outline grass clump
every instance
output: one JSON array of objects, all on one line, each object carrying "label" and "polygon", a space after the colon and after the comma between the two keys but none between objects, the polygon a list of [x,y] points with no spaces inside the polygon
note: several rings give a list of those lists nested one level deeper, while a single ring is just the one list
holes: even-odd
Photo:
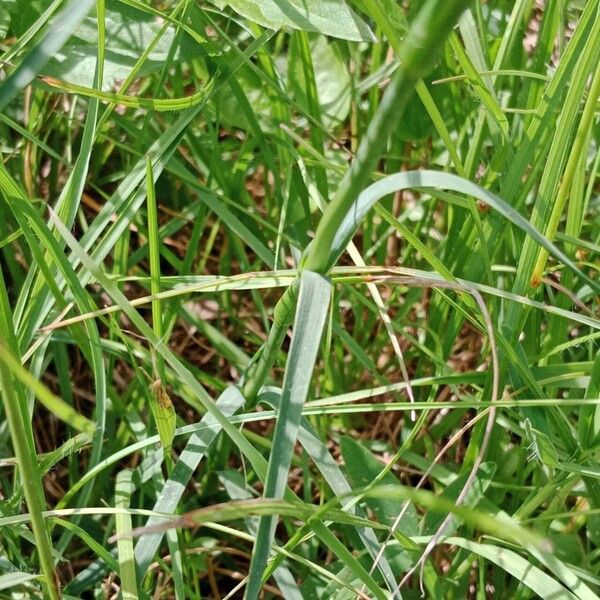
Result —
[{"label": "grass clump", "polygon": [[317,0],[309,9],[300,0],[148,3],[139,0],[24,4],[17,0],[0,9],[4,79],[0,83],[0,386],[3,400],[0,427],[0,597],[68,598],[416,598],[596,598],[600,588],[598,563],[600,353],[598,153],[600,73],[599,2],[421,2]]}]

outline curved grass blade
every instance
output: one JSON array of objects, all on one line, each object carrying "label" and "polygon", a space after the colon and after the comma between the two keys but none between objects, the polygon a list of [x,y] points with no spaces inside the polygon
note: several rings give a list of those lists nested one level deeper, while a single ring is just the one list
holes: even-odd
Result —
[{"label": "curved grass blade", "polygon": [[497,211],[527,234],[541,246],[561,261],[572,271],[595,290],[600,292],[600,284],[589,277],[578,268],[573,261],[536,229],[519,213],[502,199],[477,185],[457,175],[428,170],[422,170],[397,173],[384,178],[371,185],[361,193],[343,219],[334,237],[328,261],[328,270],[335,264],[359,226],[362,220],[376,202],[387,195],[402,189],[437,187],[453,190],[476,198]]},{"label": "curved grass blade", "polygon": [[389,135],[402,116],[418,81],[433,69],[443,42],[468,4],[462,1],[446,2],[431,0],[423,5],[403,41],[399,54],[400,66],[392,77],[379,106],[372,119],[357,151],[355,158],[339,184],[336,192],[318,226],[313,241],[304,253],[302,265],[306,269],[325,274],[335,261],[331,261],[333,241],[343,220],[352,209],[357,197],[367,184],[386,145]]},{"label": "curved grass blade", "polygon": [[[545,600],[554,600],[558,598],[573,599],[577,597],[552,577],[512,550],[490,544],[483,544],[457,537],[450,537],[444,539],[441,543],[457,546],[465,549],[494,563]],[[417,542],[429,542],[430,538],[411,538]]]},{"label": "curved grass blade", "polygon": [[119,572],[119,564],[118,562],[107,549],[85,530],[71,521],[64,519],[54,517],[53,522],[65,529],[75,536],[80,538],[107,566],[111,570],[115,572]]},{"label": "curved grass blade", "polygon": [[208,80],[203,88],[193,94],[181,98],[163,99],[142,98],[115,93],[107,92],[71,83],[48,76],[42,76],[41,81],[52,89],[65,93],[83,96],[107,103],[118,104],[129,107],[146,109],[158,112],[175,111],[189,109],[201,103],[215,90],[215,79]]},{"label": "curved grass blade", "polygon": [[[59,600],[58,583],[55,578],[51,539],[43,513],[46,503],[38,463],[36,459],[33,432],[27,404],[27,398],[19,381],[14,379],[4,362],[0,362],[0,383],[5,413],[15,453],[18,463],[19,473],[27,506],[31,513],[32,527],[38,552],[39,560],[44,579],[45,591],[52,600]],[[19,354],[17,342],[13,328],[12,317],[3,274],[0,268],[0,338],[8,351],[18,361]]]},{"label": "curved grass blade", "polygon": [[[40,240],[65,280],[80,310],[88,310],[94,306],[90,296],[82,286],[63,253],[58,241],[52,234],[46,224],[32,206],[21,197],[7,199],[9,206],[21,226],[32,249],[38,248]],[[104,374],[104,367],[100,347],[100,337],[96,326],[88,327],[86,324],[86,334],[89,341],[88,347],[89,351],[88,355],[95,377],[96,396],[99,398],[94,429],[97,438],[103,436],[103,411],[106,386]],[[45,272],[47,266],[41,258],[39,265],[51,289],[54,282],[53,274]],[[94,454],[99,455],[101,447],[101,440],[96,439]],[[0,179],[6,173],[0,164]],[[61,292],[54,291],[61,298]]]},{"label": "curved grass blade", "polygon": [[4,363],[9,372],[25,386],[33,392],[41,403],[55,416],[78,431],[85,433],[92,437],[96,429],[96,425],[91,421],[79,413],[70,405],[54,394],[24,368],[21,363],[12,356],[5,347],[0,344],[0,362]]},{"label": "curved grass blade", "polygon": [[234,60],[230,66],[228,72],[220,77],[214,77],[208,80],[202,89],[186,97],[170,99],[141,98],[122,94],[106,92],[70,83],[45,76],[40,79],[51,88],[57,89],[64,93],[76,94],[96,99],[96,100],[113,104],[121,104],[128,107],[148,109],[158,112],[188,110],[203,105],[221,85],[227,79],[241,67],[247,59],[251,56],[273,36],[275,32],[265,32],[251,43],[241,56]]}]

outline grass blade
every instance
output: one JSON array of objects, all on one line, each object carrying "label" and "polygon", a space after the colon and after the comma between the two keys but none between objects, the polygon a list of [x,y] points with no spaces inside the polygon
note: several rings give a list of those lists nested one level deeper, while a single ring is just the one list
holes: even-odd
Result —
[{"label": "grass blade", "polygon": [[[138,596],[137,590],[133,543],[132,539],[129,535],[132,529],[132,524],[131,515],[126,512],[116,514],[116,530],[119,537],[117,545],[118,550],[119,572],[121,583],[121,589],[123,600],[137,600]],[[127,509],[130,505],[131,496],[135,488],[132,481],[132,470],[124,470],[119,472],[116,479],[115,502],[115,507]]]},{"label": "grass blade", "polygon": [[[42,514],[45,509],[45,498],[38,464],[36,460],[34,440],[25,393],[19,381],[14,379],[4,361],[0,361],[0,382],[5,413],[18,464],[19,472],[27,505],[31,515],[32,526],[38,553],[41,570],[44,575],[44,587],[51,600],[58,600],[59,596],[57,581],[55,577],[51,541],[46,523]],[[2,270],[0,268],[0,335],[6,354],[10,353],[18,363],[18,348],[13,329],[12,318]]]},{"label": "grass blade", "polygon": [[[286,486],[291,459],[299,428],[302,408],[307,396],[319,345],[328,310],[331,288],[330,283],[321,276],[305,270],[301,275],[299,298],[294,327],[294,335],[285,374],[282,395],[265,484],[264,498],[282,498]],[[274,537],[275,519],[271,516],[261,518],[251,563],[246,596],[252,600],[258,596],[270,546]]]}]

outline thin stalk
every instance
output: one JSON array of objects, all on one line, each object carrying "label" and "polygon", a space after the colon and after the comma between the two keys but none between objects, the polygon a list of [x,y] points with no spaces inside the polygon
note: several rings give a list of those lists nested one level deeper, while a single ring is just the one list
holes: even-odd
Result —
[{"label": "thin stalk", "polygon": [[[28,511],[31,516],[31,523],[38,553],[41,570],[44,576],[45,595],[53,600],[58,600],[60,596],[55,575],[50,535],[42,514],[46,507],[41,475],[36,457],[34,438],[26,402],[26,395],[20,383],[11,374],[5,362],[0,360],[0,385],[3,391],[2,397],[11,438],[13,445]],[[0,268],[0,339],[12,355],[19,357],[18,348],[12,325],[12,317],[2,270]]]},{"label": "thin stalk", "polygon": [[269,332],[267,340],[257,354],[246,372],[242,392],[251,407],[255,402],[261,387],[267,378],[276,358],[277,353],[282,345],[287,330],[293,319],[298,293],[297,281],[289,286],[276,305],[274,311],[273,323]]},{"label": "thin stalk", "polygon": [[[343,178],[332,201],[328,206],[319,224],[314,239],[305,252],[300,264],[301,268],[325,274],[332,266],[330,258],[332,243],[338,228],[355,199],[367,184],[385,148],[389,135],[397,125],[414,91],[415,85],[430,72],[434,66],[440,48],[461,14],[469,4],[468,0],[449,2],[438,0],[430,0],[419,13],[405,38],[398,54],[400,63],[364,136],[361,141],[353,163]],[[293,316],[297,295],[297,286],[290,286],[275,308],[274,321],[267,340],[256,359],[246,373],[243,393],[251,405],[269,373]]]},{"label": "thin stalk", "polygon": [[330,257],[333,240],[340,225],[356,198],[367,184],[386,146],[390,134],[396,127],[414,91],[415,85],[434,68],[440,48],[461,14],[468,5],[469,1],[444,2],[437,0],[429,0],[419,13],[404,40],[398,56],[400,63],[360,144],[353,162],[340,183],[334,196],[318,226],[314,240],[306,250],[302,263],[302,268],[324,274],[331,268]]},{"label": "thin stalk", "polygon": [[[147,156],[146,163],[146,188],[149,256],[150,268],[150,287],[153,298],[151,303],[152,315],[152,327],[157,339],[163,341],[163,319],[161,303],[156,297],[161,287],[160,258],[160,238],[158,228],[158,214],[153,171],[151,159]],[[171,450],[176,424],[176,416],[174,408],[165,386],[166,381],[164,359],[160,353],[156,353],[152,349],[152,358],[154,371],[154,380],[151,386],[150,403],[156,426],[163,447],[166,466],[169,473],[171,472],[173,465]]]},{"label": "thin stalk", "polygon": [[[151,293],[154,298],[151,303],[152,321],[153,331],[160,340],[163,336],[161,301],[156,299],[156,295],[161,291],[160,256],[160,238],[158,228],[158,216],[156,198],[154,184],[154,177],[151,160],[147,156],[146,163],[147,216],[148,226],[148,237],[150,272],[150,287]],[[161,356],[156,356],[156,376],[164,380],[164,361]]]}]

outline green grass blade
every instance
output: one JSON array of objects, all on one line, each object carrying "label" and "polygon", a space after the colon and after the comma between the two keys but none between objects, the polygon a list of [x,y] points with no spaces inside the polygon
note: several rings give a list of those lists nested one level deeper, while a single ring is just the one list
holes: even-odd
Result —
[{"label": "green grass blade", "polygon": [[[184,492],[187,485],[210,446],[214,441],[221,429],[219,424],[212,415],[208,414],[201,421],[202,430],[192,435],[189,440],[175,465],[170,477],[165,483],[155,503],[153,510],[160,513],[174,513]],[[142,535],[135,545],[135,556],[138,574],[141,579],[145,574],[162,540],[162,532]],[[243,405],[244,399],[237,388],[231,386],[216,400],[216,406],[225,416],[230,417]],[[166,520],[159,517],[151,517],[146,524],[149,528],[162,523]]]},{"label": "green grass blade", "polygon": [[377,584],[370,574],[366,570],[347,547],[319,520],[312,520],[311,526],[315,533],[345,565],[350,572],[369,589],[373,596],[379,600],[386,600],[388,596]]},{"label": "green grass blade", "polygon": [[[335,495],[342,496],[350,494],[352,489],[339,466],[306,418],[302,417],[298,437],[299,441],[323,476]],[[368,528],[357,528],[357,532],[365,547],[375,560],[379,551],[379,543],[373,530]],[[259,396],[259,402],[263,402],[274,408],[278,413],[281,400],[281,391],[266,387]],[[395,587],[395,578],[391,568],[386,558],[382,557],[379,561],[379,568],[391,590]],[[347,505],[342,508],[354,515],[356,508],[352,505]],[[268,573],[278,564],[280,557],[276,557],[268,569]]]},{"label": "green grass blade", "polygon": [[560,260],[574,273],[594,289],[600,292],[600,285],[580,270],[575,263],[550,241],[545,238],[538,230],[505,201],[475,184],[456,175],[428,170],[401,172],[387,177],[373,184],[361,193],[343,219],[332,241],[329,268],[333,266],[358,228],[365,215],[377,201],[385,196],[401,189],[411,188],[440,187],[473,196],[493,208],[550,253]]},{"label": "green grass blade", "polygon": [[443,544],[454,544],[488,560],[497,565],[528,588],[545,600],[553,600],[557,598],[577,598],[573,594],[554,579],[529,561],[510,549],[490,544],[481,544],[467,539],[455,537],[450,537],[443,540]]},{"label": "green grass blade", "polygon": [[356,197],[365,187],[383,150],[390,131],[398,121],[411,98],[415,84],[433,68],[441,45],[466,6],[466,2],[459,1],[450,3],[431,0],[424,5],[404,40],[399,56],[400,66],[394,74],[378,109],[369,125],[368,131],[357,151],[356,157],[337,189],[336,193],[318,226],[315,237],[306,254],[303,265],[306,269],[318,272],[326,272],[330,263],[333,241],[343,220],[350,211]]},{"label": "green grass blade", "polygon": [[93,436],[97,426],[91,421],[79,413],[70,405],[54,394],[24,368],[19,361],[14,358],[4,346],[0,346],[0,362],[2,362],[14,378],[18,380],[35,394],[39,401],[55,416],[75,429],[91,436]]},{"label": "green grass blade", "polygon": [[[133,540],[129,536],[132,529],[132,524],[131,515],[125,512],[116,515],[116,530],[119,540],[117,545],[118,549],[119,572],[121,584],[121,591],[123,600],[137,600],[138,596],[137,589],[134,556]],[[135,488],[133,484],[131,470],[123,470],[118,473],[115,486],[115,507],[127,509],[130,505],[130,500]]]},{"label": "green grass blade", "polygon": [[[27,505],[31,515],[32,525],[46,591],[51,600],[58,600],[59,594],[55,577],[51,541],[47,525],[42,514],[45,509],[45,498],[39,471],[39,466],[36,460],[33,433],[25,394],[19,382],[13,378],[4,361],[0,361],[0,382],[5,413],[18,463],[19,472]],[[18,347],[14,333],[11,313],[3,274],[0,268],[0,336],[6,353],[12,355],[15,361],[19,361]]]},{"label": "green grass blade", "polygon": [[4,590],[23,585],[29,582],[40,578],[39,574],[20,571],[12,571],[0,575],[0,590]]},{"label": "green grass blade", "polygon": [[[299,428],[302,408],[307,396],[319,345],[328,310],[331,288],[330,283],[322,277],[309,271],[301,273],[299,297],[294,326],[294,335],[284,378],[282,397],[270,457],[264,492],[264,498],[282,498],[286,486],[291,459]],[[252,600],[258,596],[270,546],[273,540],[275,520],[270,516],[261,519],[252,558],[246,595]]]}]

